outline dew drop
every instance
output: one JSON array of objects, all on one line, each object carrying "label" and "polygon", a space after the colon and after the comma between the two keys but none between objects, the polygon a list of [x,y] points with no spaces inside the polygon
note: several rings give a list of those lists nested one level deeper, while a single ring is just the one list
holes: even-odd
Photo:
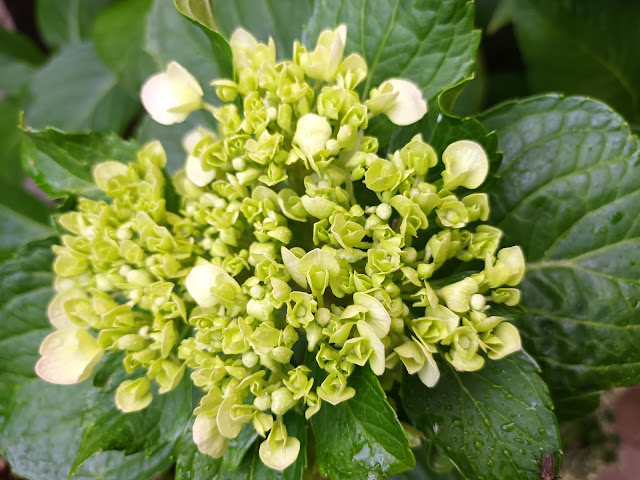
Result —
[{"label": "dew drop", "polygon": [[512,431],[514,429],[515,425],[514,423],[507,423],[509,424],[504,424],[500,427],[503,431],[508,432]]},{"label": "dew drop", "polygon": [[477,439],[475,439],[474,442],[474,446],[476,449],[480,449],[484,444],[481,440]]},{"label": "dew drop", "polygon": [[610,219],[612,224],[616,224],[622,219],[624,215],[623,212],[619,211],[612,215],[612,216]]},{"label": "dew drop", "polygon": [[503,449],[503,454],[508,458],[510,458],[512,456],[512,452],[506,449]]}]

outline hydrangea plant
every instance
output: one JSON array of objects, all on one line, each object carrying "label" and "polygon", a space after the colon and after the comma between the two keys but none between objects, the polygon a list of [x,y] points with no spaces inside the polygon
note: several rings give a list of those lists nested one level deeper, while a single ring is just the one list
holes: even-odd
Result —
[{"label": "hydrangea plant", "polygon": [[[271,469],[284,470],[298,458],[301,441],[288,433],[284,418],[289,411],[300,411],[308,420],[326,404],[337,405],[355,396],[356,390],[348,381],[355,368],[369,368],[390,387],[406,373],[416,374],[428,388],[437,384],[441,373],[434,357],[439,355],[461,373],[483,369],[485,356],[494,361],[522,348],[518,329],[492,308],[497,305],[517,306],[525,263],[520,247],[499,248],[502,231],[486,223],[490,212],[488,194],[473,192],[487,179],[489,158],[479,143],[462,138],[448,145],[441,156],[419,134],[385,158],[378,156],[378,138],[366,134],[369,121],[382,113],[397,125],[412,125],[427,113],[427,104],[415,83],[398,77],[384,81],[362,102],[356,88],[367,76],[367,63],[358,53],[342,58],[348,30],[345,25],[321,32],[315,50],[309,51],[296,41],[292,60],[277,62],[273,40],[263,45],[241,28],[230,37],[236,78],[212,81],[222,106],[206,104],[198,81],[176,61],[146,81],[140,94],[144,105],[155,121],[168,125],[184,121],[192,111],[204,108],[218,121],[217,132],[201,127],[185,136],[186,167],[171,179],[165,179],[166,156],[158,141],[142,147],[131,165],[109,160],[93,166],[94,183],[110,200],[79,199],[77,208],[60,216],[63,245],[54,247],[57,294],[49,306],[49,319],[57,329],[42,341],[36,372],[47,381],[66,385],[87,379],[105,352],[124,351],[123,367],[136,377],[120,382],[114,399],[121,412],[137,412],[152,403],[151,382],[158,384],[158,395],[174,390],[188,370],[193,384],[204,392],[194,413],[193,439],[201,452],[219,459],[248,423],[263,439],[259,449],[260,460]],[[167,182],[177,196],[177,212],[167,211]]]},{"label": "hydrangea plant", "polygon": [[[73,477],[146,480],[155,472],[175,471],[175,480],[194,479],[506,479],[539,479],[542,458],[551,476],[561,453],[554,404],[537,364],[523,347],[539,361],[561,417],[588,410],[601,389],[636,382],[634,351],[621,338],[596,335],[592,329],[607,320],[621,336],[634,321],[635,275],[615,249],[636,240],[637,222],[622,211],[637,193],[638,142],[621,119],[595,100],[547,96],[503,105],[477,118],[456,118],[451,109],[470,76],[478,35],[472,25],[473,4],[465,0],[395,2],[388,25],[377,18],[390,7],[384,2],[315,1],[312,12],[285,0],[271,12],[275,22],[298,18],[303,30],[263,28],[264,15],[242,28],[225,18],[242,7],[190,0],[158,2],[148,11],[134,2],[148,18],[145,53],[155,61],[155,69],[143,68],[148,57],[137,58],[135,90],[146,112],[144,142],[94,132],[74,134],[29,127],[29,111],[21,124],[25,132],[24,165],[40,187],[60,201],[53,219],[57,235],[30,244],[0,266],[0,359],[8,365],[0,368],[0,401],[0,448],[22,475],[36,479]],[[16,437],[29,436],[65,449],[58,462],[23,460]],[[598,374],[624,353],[632,365],[615,378]],[[611,218],[611,231],[592,235],[603,214]],[[3,338],[30,332],[28,343],[5,344]],[[103,104],[105,118],[119,106],[115,95]],[[590,357],[579,357],[580,342],[590,348]],[[38,316],[31,330],[18,321]],[[174,46],[171,31],[185,33]],[[65,442],[49,432],[65,430]],[[15,380],[34,373],[41,379]],[[19,418],[35,418],[26,428]]]}]

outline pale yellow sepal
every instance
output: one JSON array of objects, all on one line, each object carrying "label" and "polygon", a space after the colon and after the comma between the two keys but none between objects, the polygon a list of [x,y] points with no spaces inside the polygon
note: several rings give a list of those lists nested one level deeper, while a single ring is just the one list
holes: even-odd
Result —
[{"label": "pale yellow sepal", "polygon": [[95,366],[104,354],[104,350],[99,345],[97,340],[89,334],[88,330],[76,328],[63,328],[48,335],[41,344],[39,351],[41,357],[35,367],[36,373],[43,379],[51,383],[67,385],[81,382],[90,376]]},{"label": "pale yellow sepal", "polygon": [[260,445],[259,452],[260,458],[264,464],[273,469],[282,471],[297,460],[300,449],[300,443],[297,438],[288,436],[286,428],[282,420],[277,420],[274,424],[272,429],[267,439]]}]

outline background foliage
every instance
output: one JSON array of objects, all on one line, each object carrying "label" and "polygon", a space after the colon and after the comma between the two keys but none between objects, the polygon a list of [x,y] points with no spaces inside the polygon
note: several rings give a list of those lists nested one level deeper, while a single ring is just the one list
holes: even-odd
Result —
[{"label": "background foliage", "polygon": [[[383,478],[397,472],[397,479],[532,479],[540,452],[561,450],[557,422],[585,415],[598,405],[600,391],[640,383],[640,349],[640,224],[637,220],[640,191],[640,141],[632,134],[640,120],[640,64],[637,57],[639,4],[622,0],[602,4],[594,0],[446,0],[352,0],[176,1],[179,11],[168,0],[40,0],[34,2],[37,30],[28,35],[0,29],[0,189],[0,262],[0,450],[19,475],[32,479],[66,478],[143,479],[170,469],[175,478],[301,479],[303,468],[317,460],[320,472],[333,478]],[[272,34],[281,58],[290,55],[292,40],[300,38],[309,45],[321,30],[342,23],[349,25],[347,51],[358,51],[366,58],[371,74],[364,91],[390,76],[406,76],[421,86],[431,111],[418,125],[396,129],[380,119],[371,127],[392,150],[418,131],[440,151],[453,138],[470,138],[482,143],[491,156],[495,178],[490,188],[493,222],[505,231],[505,245],[521,244],[529,264],[522,288],[526,314],[517,320],[527,353],[515,355],[470,375],[446,370],[436,388],[427,389],[412,377],[405,379],[403,390],[387,399],[376,377],[366,369],[352,376],[358,395],[342,405],[326,407],[307,424],[293,414],[286,418],[288,430],[303,441],[306,427],[313,433],[307,454],[282,473],[265,469],[258,459],[254,432],[241,433],[222,460],[215,460],[196,451],[188,424],[194,394],[186,381],[171,394],[157,398],[145,412],[123,415],[114,413],[112,376],[120,375],[115,357],[102,363],[91,381],[72,387],[51,386],[36,378],[33,370],[39,344],[50,330],[45,310],[52,293],[51,250],[56,232],[48,214],[72,205],[76,196],[97,196],[90,180],[91,165],[107,157],[127,161],[140,143],[159,137],[167,151],[171,173],[183,166],[182,134],[197,124],[213,125],[204,115],[194,114],[183,124],[167,127],[154,123],[140,106],[137,93],[144,79],[176,59],[204,84],[229,72],[228,62],[214,54],[224,42],[215,30],[226,36],[242,25],[264,42]],[[427,437],[422,447],[412,453],[389,401],[397,406],[400,420],[413,422]],[[59,203],[54,204],[23,189],[27,176]],[[27,2],[7,3],[23,31],[29,32],[29,22],[20,20]],[[21,123],[32,129],[25,135],[20,130]]]}]

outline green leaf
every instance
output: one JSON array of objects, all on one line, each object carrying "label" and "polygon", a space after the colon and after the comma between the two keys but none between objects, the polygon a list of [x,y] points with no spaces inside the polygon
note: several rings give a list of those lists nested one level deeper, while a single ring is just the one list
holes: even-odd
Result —
[{"label": "green leaf", "polygon": [[131,376],[125,374],[122,364],[118,363],[112,376],[102,387],[91,390],[86,399],[87,403],[83,413],[81,442],[73,462],[71,470],[72,474],[88,459],[95,453],[110,450],[122,450],[126,454],[145,452],[150,455],[162,450],[168,445],[173,444],[184,430],[191,415],[191,384],[187,375],[172,392],[161,395],[155,394],[152,403],[146,408],[138,412],[125,414],[116,408],[114,398],[115,392],[120,383]]},{"label": "green leaf", "polygon": [[0,382],[13,383],[20,382],[27,378],[35,377],[34,366],[38,358],[38,349],[42,340],[51,330],[46,311],[54,292],[52,287],[54,276],[51,271],[53,256],[51,249],[53,241],[49,239],[27,245],[21,249],[15,257],[0,264]]},{"label": "green leaf", "polygon": [[389,404],[376,376],[372,373],[369,367],[356,370],[349,378],[349,386],[355,389],[356,395],[351,399],[334,406],[325,402],[320,410],[310,420],[316,443],[316,455],[321,474],[336,480],[357,478],[382,479],[389,475],[410,469],[415,466],[415,460],[409,446],[408,439],[394,411]]},{"label": "green leaf", "polygon": [[260,41],[266,43],[271,35],[274,40],[278,58],[291,58],[293,42],[302,38],[302,27],[308,22],[313,10],[313,2],[309,0],[266,0],[259,2],[252,0],[236,0],[232,2],[224,0],[210,0],[213,5],[213,13],[217,27],[228,39],[236,28],[241,27],[248,31]]},{"label": "green leaf", "polygon": [[50,208],[30,194],[23,190],[24,173],[20,167],[20,147],[23,133],[18,129],[19,114],[21,107],[21,99],[15,97],[6,99],[0,102],[0,158],[0,188],[3,193],[0,197],[0,221],[2,225],[0,232],[0,259],[7,258],[18,248],[35,239],[50,236],[54,232],[49,225],[48,216]]},{"label": "green leaf", "polygon": [[[33,480],[67,479],[74,455],[80,441],[81,429],[81,413],[91,388],[90,382],[69,386],[53,385],[37,379],[30,379],[11,391],[10,400],[3,404],[8,413],[3,427],[0,433],[0,451],[10,464],[15,474]],[[147,480],[156,473],[165,471],[172,463],[170,455],[170,446],[149,457],[143,452],[127,456],[120,452],[103,452],[89,459],[76,473],[73,479],[132,480]]]},{"label": "green leaf", "polygon": [[98,13],[112,0],[37,0],[36,16],[39,31],[49,46],[58,47],[66,44],[77,43],[90,38],[93,23]]},{"label": "green leaf", "polygon": [[229,471],[236,470],[242,462],[247,452],[253,445],[258,437],[258,435],[251,423],[247,423],[243,427],[239,435],[234,439],[229,441],[229,446],[223,457],[223,468]]},{"label": "green leaf", "polygon": [[0,152],[0,182],[19,184],[24,174],[20,166],[20,152],[22,137],[19,127],[20,115],[25,95],[24,94],[19,97],[10,97],[0,101],[0,145],[2,145]]},{"label": "green leaf", "polygon": [[480,32],[473,29],[474,15],[473,2],[466,0],[453,0],[445,2],[438,0],[373,0],[366,2],[354,2],[346,0],[318,0],[312,17],[303,37],[308,47],[313,47],[320,32],[326,28],[331,28],[343,23],[348,27],[346,51],[360,53],[367,62],[369,72],[363,91],[367,93],[386,79],[393,77],[407,78],[418,85],[427,99],[433,99],[443,90],[466,77],[472,70],[475,53],[480,39]]},{"label": "green leaf", "polygon": [[30,84],[31,102],[25,112],[25,122],[35,128],[43,128],[47,126],[53,126],[70,131],[122,131],[138,109],[138,104],[118,85],[116,76],[110,72],[96,55],[90,43],[81,43],[65,47],[56,55],[38,72],[34,75]]},{"label": "green leaf", "polygon": [[176,61],[194,75],[203,88],[206,101],[216,102],[215,89],[208,87],[211,81],[221,76],[213,54],[211,44],[206,34],[197,26],[181,15],[170,0],[155,0],[148,18],[146,41],[146,48],[155,60],[157,70],[165,70],[169,62]]},{"label": "green leaf", "polygon": [[[443,455],[433,446],[429,440],[423,440],[421,445],[413,450],[414,455],[416,459],[416,467],[411,470],[389,477],[390,480],[463,480],[463,478],[447,457]],[[444,458],[447,463],[449,470],[444,472],[441,467],[438,472],[432,468],[434,457],[434,452],[437,452],[437,459]]]},{"label": "green leaf", "polygon": [[528,313],[518,324],[525,346],[541,364],[545,378],[557,400],[640,382],[640,274],[640,224],[637,220],[640,200],[640,141],[631,135],[627,124],[605,104],[585,98],[548,95],[502,105],[485,114],[482,120],[487,128],[496,129],[504,157],[491,197],[492,223],[505,231],[505,245],[520,244],[529,263],[522,285],[522,303]]},{"label": "green leaf", "polygon": [[402,403],[413,424],[418,428],[453,461],[465,478],[482,478],[486,480],[514,480],[531,478],[530,470],[536,467],[536,459],[542,458],[542,452],[558,452],[560,447],[558,430],[547,388],[538,375],[539,368],[529,356],[522,352],[498,361],[490,361],[478,372],[458,372],[446,362],[441,362],[442,375],[436,387],[428,388],[415,376],[405,375],[403,380]]},{"label": "green leaf", "polygon": [[0,28],[0,89],[4,91],[5,96],[13,95],[19,93],[42,62],[45,57],[32,42],[26,37],[21,34],[13,32],[9,32]]},{"label": "green leaf", "polygon": [[126,141],[114,134],[104,134],[93,132],[82,134],[69,134],[53,128],[42,130],[26,130],[25,134],[28,140],[27,147],[24,151],[23,164],[28,174],[33,177],[37,185],[54,198],[70,195],[79,195],[90,198],[101,198],[101,193],[92,181],[91,171],[94,165],[105,160],[115,160],[127,163],[135,159],[139,145],[131,141]]},{"label": "green leaf", "polygon": [[640,15],[640,3],[621,0],[614,0],[605,5],[599,0],[516,0],[513,12],[517,36],[526,63],[529,80],[533,88],[538,92],[557,91],[594,96],[610,104],[631,120],[640,121],[640,65],[637,59],[637,47],[640,43],[640,32],[637,19]]},{"label": "green leaf", "polygon": [[119,0],[102,11],[96,20],[92,35],[95,51],[109,69],[115,73],[119,81],[128,92],[137,98],[140,87],[147,78],[155,72],[156,66],[153,59],[144,47],[148,16],[152,5],[152,0]]},{"label": "green leaf", "polygon": [[178,11],[203,31],[209,41],[213,58],[218,67],[219,76],[225,78],[234,78],[234,71],[231,47],[225,38],[219,32],[215,31],[209,26],[213,20],[212,13],[210,7],[206,1],[198,3],[203,7],[192,10],[193,2],[182,0],[173,0]]}]

